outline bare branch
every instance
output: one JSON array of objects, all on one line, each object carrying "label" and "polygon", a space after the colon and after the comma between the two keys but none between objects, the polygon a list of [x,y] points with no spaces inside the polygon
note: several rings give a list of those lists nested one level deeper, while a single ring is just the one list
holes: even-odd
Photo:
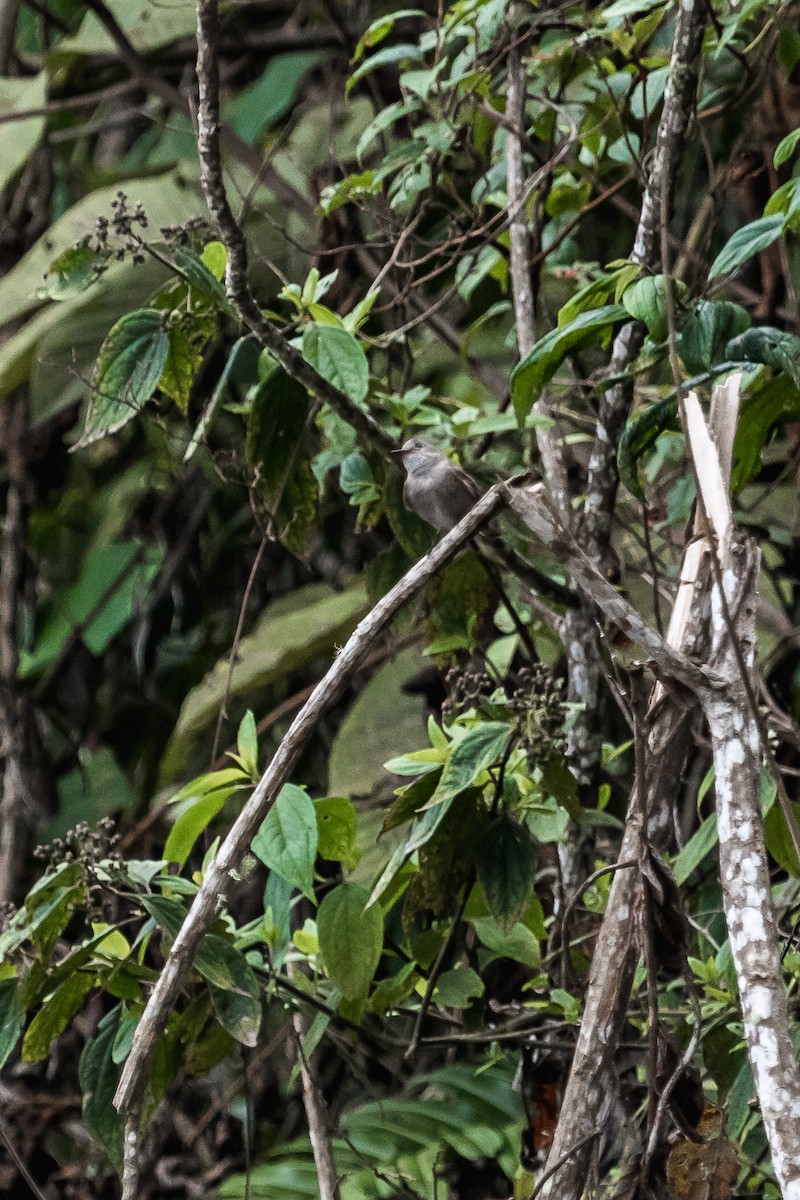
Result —
[{"label": "bare branch", "polygon": [[228,294],[241,320],[291,377],[297,380],[318,401],[327,403],[372,446],[388,458],[394,446],[390,438],[371,417],[347,396],[315,371],[263,315],[250,289],[247,247],[243,233],[230,207],[223,179],[220,144],[219,74],[216,50],[219,35],[217,0],[197,0],[197,19],[199,103],[197,117],[201,182],[206,202],[228,252],[226,283]]},{"label": "bare branch", "polygon": [[[678,6],[672,54],[654,155],[631,255],[632,260],[651,270],[657,266],[659,257],[658,242],[662,192],[669,197],[674,189],[678,165],[695,99],[702,39],[707,17],[706,5],[699,0],[686,0]],[[620,382],[602,393],[596,433],[589,464],[586,503],[583,522],[587,551],[594,560],[604,564],[607,557],[613,510],[618,482],[615,460],[617,443],[632,402],[632,384]],[[643,337],[641,324],[633,322],[624,326],[615,339],[609,369],[612,376],[624,372],[638,354]]]},{"label": "bare branch", "polygon": [[424,558],[417,563],[360,623],[321,682],[295,718],[271,762],[227,836],[205,876],[188,915],[171,948],[168,958],[142,1015],[113,1102],[124,1114],[137,1111],[158,1037],[191,968],[197,946],[214,919],[220,898],[226,894],[230,873],[237,869],[260,825],[318,725],[321,714],[327,710],[372,651],[376,640],[404,605],[449,561],[472,534],[498,511],[504,502],[503,485],[497,485],[487,492],[456,527]]}]

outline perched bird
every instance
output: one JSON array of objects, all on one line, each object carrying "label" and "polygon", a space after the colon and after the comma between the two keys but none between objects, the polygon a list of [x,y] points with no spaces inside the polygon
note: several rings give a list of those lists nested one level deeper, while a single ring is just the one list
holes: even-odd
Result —
[{"label": "perched bird", "polygon": [[411,437],[395,453],[401,457],[406,473],[403,495],[405,507],[441,532],[449,531],[466,515],[480,497],[481,492],[474,480],[440,451],[420,437]]},{"label": "perched bird", "polygon": [[[409,439],[394,453],[401,457],[407,475],[402,496],[406,507],[440,532],[447,532],[460,522],[481,496],[481,490],[473,478],[423,438],[416,436]],[[513,573],[532,584],[543,595],[572,607],[577,602],[575,593],[531,564],[524,562],[496,534],[489,537],[489,547]],[[514,611],[503,590],[495,569],[472,538],[475,548],[513,618]]]}]

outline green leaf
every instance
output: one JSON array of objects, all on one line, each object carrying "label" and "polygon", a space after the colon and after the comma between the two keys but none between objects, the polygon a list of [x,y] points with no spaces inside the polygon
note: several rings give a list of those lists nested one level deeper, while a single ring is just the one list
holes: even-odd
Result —
[{"label": "green leaf", "polygon": [[357,815],[355,807],[349,798],[337,796],[319,799],[314,802],[319,837],[318,852],[320,856],[330,861],[338,861],[349,870],[356,865],[355,845],[357,830]]},{"label": "green leaf", "polygon": [[44,285],[37,291],[40,297],[58,301],[66,300],[85,291],[99,278],[111,255],[109,250],[98,251],[86,245],[78,245],[69,248],[56,257],[50,264],[44,279]]},{"label": "green leaf", "polygon": [[254,83],[240,91],[233,102],[226,106],[225,119],[245,141],[253,143],[260,134],[286,114],[293,105],[304,76],[327,56],[321,50],[303,50],[272,56],[260,78]]},{"label": "green leaf", "polygon": [[766,364],[774,370],[786,372],[797,387],[800,387],[800,337],[773,327],[765,326],[758,326],[746,330],[728,343],[725,353],[729,361],[741,361]]},{"label": "green leaf", "polygon": [[474,999],[481,997],[484,993],[484,984],[477,972],[467,965],[459,964],[454,968],[443,973],[438,979],[434,994],[434,1002],[441,1008],[466,1009]]},{"label": "green leaf", "polygon": [[[6,121],[0,126],[0,189],[4,188],[7,183],[26,162],[44,133],[46,118],[43,112],[34,116],[18,120]],[[0,78],[0,110],[5,117],[17,113],[44,108],[47,98],[48,71],[43,70],[34,76],[18,76],[11,78]]]},{"label": "green leaf", "polygon": [[377,45],[386,38],[393,28],[396,22],[410,17],[425,17],[424,10],[410,8],[398,10],[377,18],[369,25],[357,44],[352,57],[352,64],[358,63],[363,56],[364,51]]},{"label": "green leaf", "polygon": [[121,1068],[113,1061],[113,1050],[122,1008],[118,1005],[100,1021],[96,1037],[85,1045],[79,1064],[79,1080],[83,1095],[83,1119],[90,1133],[106,1151],[118,1172],[122,1170],[122,1122],[113,1102]]},{"label": "green leaf", "polygon": [[318,489],[304,442],[304,435],[308,414],[308,397],[306,391],[280,368],[275,368],[257,386],[251,394],[251,411],[248,422],[245,455],[247,464],[253,473],[253,494],[256,506],[263,519],[272,524],[276,534],[290,549],[302,550],[315,527],[317,511]]},{"label": "green leaf", "polygon": [[739,490],[757,474],[760,468],[762,451],[777,425],[800,418],[800,390],[787,375],[778,375],[756,391],[747,396],[742,407],[734,443],[732,479],[732,490]]},{"label": "green leaf", "polygon": [[227,800],[236,789],[233,786],[215,789],[199,797],[178,816],[168,836],[163,850],[164,858],[183,867],[197,839],[224,807]]},{"label": "green leaf", "polygon": [[356,403],[364,401],[369,389],[369,368],[367,358],[355,337],[345,329],[313,323],[305,326],[302,344],[302,352],[305,359],[321,375]]},{"label": "green leaf", "polygon": [[201,257],[187,247],[177,247],[172,253],[172,258],[179,272],[196,294],[214,307],[226,311],[230,311],[230,306],[224,286]]},{"label": "green leaf", "polygon": [[[646,326],[650,337],[657,342],[663,341],[668,336],[668,324],[667,307],[665,291],[666,287],[665,276],[661,275],[643,276],[624,290],[621,303],[632,317],[643,322]],[[673,286],[673,294],[677,300],[681,290],[686,291],[686,286],[679,283]]]},{"label": "green leaf", "polygon": [[430,808],[456,796],[470,786],[487,768],[497,763],[501,758],[511,732],[508,724],[501,722],[485,721],[469,730],[459,741],[452,743],[449,755],[445,763],[441,778],[432,798],[425,807]]},{"label": "green leaf", "polygon": [[356,883],[343,883],[327,894],[320,905],[317,918],[317,927],[322,959],[330,978],[348,1000],[354,1000],[366,994],[380,959],[383,946],[383,917],[379,906],[365,907],[369,898],[367,891]]},{"label": "green leaf", "polygon": [[609,339],[613,324],[628,317],[627,310],[621,305],[614,304],[581,313],[568,325],[551,331],[538,341],[527,357],[516,366],[511,377],[511,393],[518,424],[522,425],[545,386],[569,354],[586,346]]},{"label": "green leaf", "polygon": [[100,350],[93,375],[90,400],[83,435],[72,449],[77,450],[119,430],[135,417],[157,388],[169,354],[169,337],[163,313],[155,309],[140,309],[123,316],[111,329]]},{"label": "green leaf", "polygon": [[638,474],[638,461],[654,444],[662,432],[680,429],[678,417],[678,406],[674,397],[666,397],[636,414],[626,425],[620,439],[617,455],[617,466],[620,479],[632,494],[643,501],[645,496]]},{"label": "green leaf", "polygon": [[24,1025],[25,1011],[20,1001],[18,980],[14,978],[0,980],[0,1069],[4,1066],[15,1049]]},{"label": "green leaf", "polygon": [[182,315],[180,320],[170,323],[168,327],[168,340],[169,344],[167,360],[159,382],[160,390],[175,403],[181,413],[186,414],[196,376],[203,362],[206,350],[217,329],[217,315],[201,310]]},{"label": "green leaf", "polygon": [[749,327],[751,319],[747,311],[737,304],[727,301],[713,302],[702,300],[696,310],[688,315],[684,323],[680,338],[680,355],[688,370],[699,374],[709,371],[717,362],[721,361],[726,344]]},{"label": "green leaf", "polygon": [[742,227],[734,233],[720,252],[711,267],[709,274],[709,281],[729,273],[746,261],[772,244],[782,233],[784,222],[783,214],[775,214],[760,218]]},{"label": "green leaf", "polygon": [[33,1064],[47,1057],[52,1040],[64,1031],[82,1006],[85,999],[96,983],[95,973],[78,970],[66,978],[41,1007],[32,1020],[26,1031],[22,1046],[22,1059]]},{"label": "green leaf", "polygon": [[676,882],[680,886],[687,882],[690,876],[716,845],[718,840],[716,813],[713,813],[705,819],[676,857],[672,865],[672,869]]},{"label": "green leaf", "polygon": [[242,953],[224,938],[207,933],[203,940],[195,961],[196,968],[208,982],[212,1005],[221,1025],[236,1041],[251,1047],[256,1045],[261,1019],[261,991],[257,977]]},{"label": "green leaf", "polygon": [[800,140],[800,127],[784,137],[778,145],[775,151],[773,161],[775,168],[777,169],[792,157]]},{"label": "green leaf", "polygon": [[132,541],[93,546],[88,552],[76,582],[57,592],[53,599],[52,610],[45,622],[32,651],[20,655],[19,677],[25,678],[37,673],[57,660],[68,640],[78,631],[84,644],[93,655],[100,655],[128,623],[136,612],[142,612],[149,584],[155,576],[164,554],[158,547],[144,547]]},{"label": "green leaf", "polygon": [[533,888],[535,869],[534,845],[528,830],[506,816],[502,816],[491,823],[488,833],[478,850],[477,864],[479,881],[483,887],[490,911],[505,935],[509,933],[526,909]]},{"label": "green leaf", "polygon": [[252,842],[251,849],[260,861],[310,898],[313,898],[313,870],[317,852],[318,834],[316,811],[312,799],[300,788],[287,783],[282,789]]},{"label": "green leaf", "polygon": [[534,968],[541,964],[541,951],[538,939],[526,926],[518,922],[507,932],[502,931],[495,920],[489,916],[470,920],[482,944],[499,956],[508,958]]},{"label": "green leaf", "polygon": [[237,737],[237,749],[243,767],[254,780],[258,778],[258,734],[254,715],[251,709],[248,709],[239,726]]}]

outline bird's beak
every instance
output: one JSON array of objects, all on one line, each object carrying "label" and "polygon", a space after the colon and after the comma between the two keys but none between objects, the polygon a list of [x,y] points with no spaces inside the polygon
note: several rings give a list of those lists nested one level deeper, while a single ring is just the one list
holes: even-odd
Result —
[{"label": "bird's beak", "polygon": [[401,448],[394,449],[390,452],[393,454],[398,455],[405,453],[403,447],[399,447]]}]

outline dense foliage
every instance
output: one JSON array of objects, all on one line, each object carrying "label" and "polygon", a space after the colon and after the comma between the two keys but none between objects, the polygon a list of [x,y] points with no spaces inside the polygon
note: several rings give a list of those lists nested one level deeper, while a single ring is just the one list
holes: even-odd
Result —
[{"label": "dense foliage", "polygon": [[[187,0],[23,0],[0,8],[0,369],[5,509],[0,580],[0,898],[0,1057],[4,1195],[116,1196],[124,1131],[112,1099],[147,997],[220,843],[311,690],[364,615],[431,546],[434,532],[403,506],[403,473],[385,449],[419,433],[464,463],[482,485],[540,466],[537,433],[551,430],[563,449],[574,517],[581,521],[603,397],[624,390],[606,542],[585,539],[605,574],[656,628],[665,627],[696,494],[678,404],[685,381],[707,401],[717,380],[742,371],[744,399],[732,454],[736,520],[758,539],[762,553],[757,657],[772,747],[793,796],[799,718],[797,427],[799,416],[800,39],[797,6],[772,0],[708,3],[701,14],[696,105],[649,248],[634,246],[674,49],[676,6],[645,0],[592,5],[465,0],[393,11],[390,4],[221,2],[219,39],[225,185],[249,247],[250,284],[270,325],[333,392],[310,390],[243,325],[231,288],[230,248],[204,198],[196,149],[195,6]],[[449,563],[405,609],[322,720],[260,827],[160,1037],[148,1085],[142,1195],[319,1196],[302,1076],[309,1064],[322,1094],[343,1198],[530,1196],[550,1144],[626,814],[647,692],[637,655],[608,629],[598,644],[599,698],[584,703],[563,635],[568,573],[508,514],[494,528],[539,582],[470,547]],[[746,1054],[716,864],[713,774],[706,728],[697,720],[684,772],[674,783],[671,890],[634,979],[613,1096],[594,1146],[591,1182],[626,1195],[693,1197],[692,1147],[721,1195],[778,1196]],[[798,853],[765,762],[761,799],[791,1005],[797,1002]],[[644,1177],[631,1179],[632,1130],[649,1130],[657,1092],[689,1044],[693,1052]],[[528,230],[533,345],[526,348],[511,280],[509,223]],[[515,54],[524,70],[523,126],[515,128],[506,101]],[[522,194],[509,197],[508,140],[518,135],[525,175]],[[610,371],[609,348],[624,327],[637,331],[630,360]]]}]

